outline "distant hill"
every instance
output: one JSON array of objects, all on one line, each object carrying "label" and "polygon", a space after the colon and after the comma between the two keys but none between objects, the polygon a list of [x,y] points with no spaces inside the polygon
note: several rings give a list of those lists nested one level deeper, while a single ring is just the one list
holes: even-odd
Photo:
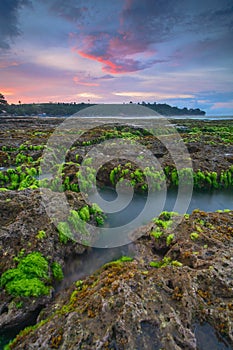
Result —
[{"label": "distant hill", "polygon": [[5,106],[4,105],[4,109],[7,113],[8,114],[16,116],[69,116],[74,114],[87,107],[92,106],[92,104],[88,104],[82,103],[78,104],[74,103],[33,103],[31,104],[13,104]]},{"label": "distant hill", "polygon": [[[18,104],[4,105],[4,109],[5,113],[9,115],[20,116],[34,116],[32,115],[41,116],[69,116],[74,114],[78,112],[87,107],[94,106],[94,104],[76,103],[41,103],[39,104],[33,103],[31,104]],[[161,104],[153,103],[155,104],[145,103],[138,103],[138,105],[147,107],[160,114],[165,116],[194,115],[205,115],[205,111],[200,110],[199,108],[195,109],[188,109],[185,107],[181,109],[177,107],[173,107],[167,104]]]},{"label": "distant hill", "polygon": [[156,112],[163,115],[168,116],[190,115],[205,115],[206,113],[206,112],[199,109],[200,108],[192,109],[188,109],[185,107],[181,109],[177,107],[173,107],[165,103],[164,104],[160,104],[156,103],[152,104],[148,103],[149,104],[143,103],[141,104],[143,105],[154,110]]}]

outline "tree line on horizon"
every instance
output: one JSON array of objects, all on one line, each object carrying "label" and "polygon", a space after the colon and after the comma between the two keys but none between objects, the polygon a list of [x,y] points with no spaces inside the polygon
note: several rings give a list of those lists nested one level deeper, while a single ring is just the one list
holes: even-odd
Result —
[{"label": "tree line on horizon", "polygon": [[[74,102],[70,103],[66,103],[62,102],[54,103],[51,102],[47,103],[38,103],[22,104],[19,100],[19,104],[8,104],[8,103],[3,94],[0,93],[0,115],[25,116],[33,116],[37,115],[52,116],[67,116],[72,115],[83,109],[95,105],[93,104],[83,102],[79,103]],[[194,109],[193,108],[189,109],[185,107],[183,108],[173,107],[168,104],[164,103],[162,104],[154,102],[153,104],[144,102],[140,103],[138,101],[138,105],[146,106],[147,107],[162,115],[168,116],[177,115],[204,115],[207,113],[198,108]],[[132,101],[129,102],[131,105]]]}]

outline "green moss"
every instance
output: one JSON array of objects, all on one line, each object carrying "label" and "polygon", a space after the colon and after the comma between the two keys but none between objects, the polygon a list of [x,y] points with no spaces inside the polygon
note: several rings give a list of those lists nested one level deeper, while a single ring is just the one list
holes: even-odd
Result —
[{"label": "green moss", "polygon": [[184,265],[180,262],[176,260],[173,260],[171,263],[172,266],[181,267]]},{"label": "green moss", "polygon": [[50,287],[46,286],[45,285],[42,281],[37,278],[33,278],[27,279],[26,276],[21,275],[13,278],[13,280],[6,284],[5,288],[8,293],[14,296],[37,297],[41,295],[45,295],[49,293],[50,289]]},{"label": "green moss", "polygon": [[115,169],[111,170],[110,174],[109,177],[110,175],[110,180],[113,186],[115,183],[115,175],[117,172],[117,168],[113,168]]},{"label": "green moss", "polygon": [[69,224],[70,222],[73,226],[75,230],[79,230],[80,226],[80,225],[82,222],[81,217],[80,219],[79,213],[75,210],[70,210],[70,214],[68,218]]},{"label": "green moss", "polygon": [[44,240],[42,239],[46,238],[46,232],[44,230],[40,230],[36,236],[37,239],[40,240]]},{"label": "green moss", "polygon": [[206,222],[202,219],[197,219],[196,222],[197,222],[201,225],[204,226]]},{"label": "green moss", "polygon": [[133,261],[133,258],[128,256],[122,256],[121,258],[116,261],[125,262]]},{"label": "green moss", "polygon": [[93,161],[94,160],[90,157],[86,158],[85,158],[82,163],[82,165],[87,165],[85,166],[90,165],[91,165]]},{"label": "green moss", "polygon": [[37,277],[47,279],[48,277],[48,263],[46,259],[38,252],[34,252],[29,254],[25,257],[19,262],[18,268],[24,272],[28,275],[36,276]]},{"label": "green moss", "polygon": [[164,257],[162,260],[158,261],[154,261],[150,262],[150,266],[152,267],[159,268],[165,267],[170,265],[172,266],[181,267],[182,265],[182,263],[176,260],[173,260],[169,257]]},{"label": "green moss", "polygon": [[159,268],[164,267],[170,265],[171,261],[171,258],[167,257],[164,257],[162,260],[158,261],[154,261],[150,262],[150,266],[152,267]]},{"label": "green moss", "polygon": [[132,257],[128,256],[122,256],[122,257],[116,260],[114,260],[110,262],[105,264],[104,267],[107,267],[113,265],[120,265],[126,262],[130,262],[134,260]]},{"label": "green moss", "polygon": [[15,305],[17,309],[21,309],[23,306],[23,301],[18,301],[20,302],[16,302]]},{"label": "green moss", "polygon": [[200,232],[199,233],[203,232],[203,230],[200,226],[196,225],[196,231]]},{"label": "green moss", "polygon": [[169,228],[172,224],[172,220],[165,221],[159,218],[155,218],[157,219],[153,219],[153,222],[160,227],[164,229],[165,229]]},{"label": "green moss", "polygon": [[157,239],[159,239],[163,234],[162,230],[161,232],[159,228],[155,229],[157,230],[153,230],[150,234],[152,234],[150,235]]},{"label": "green moss", "polygon": [[18,255],[13,258],[14,261],[17,262],[18,262],[24,257],[25,253],[25,249],[23,248],[19,251]]},{"label": "green moss", "polygon": [[99,204],[93,203],[89,210],[91,211],[89,212],[93,215],[98,226],[103,226],[105,221],[106,216],[105,215],[102,210],[98,205]]},{"label": "green moss", "polygon": [[89,207],[87,206],[82,207],[79,211],[79,215],[82,220],[87,222],[88,221],[90,220],[90,216]]},{"label": "green moss", "polygon": [[56,280],[61,281],[64,277],[62,269],[60,264],[56,262],[54,262],[53,264],[52,262],[51,268],[53,276]]},{"label": "green moss", "polygon": [[162,213],[161,211],[160,218],[165,221],[169,221],[171,219],[173,212],[163,211]]},{"label": "green moss", "polygon": [[199,235],[197,232],[192,232],[190,235],[191,240],[193,240],[193,241],[197,239],[198,239]]},{"label": "green moss", "polygon": [[66,222],[59,222],[57,226],[58,231],[59,235],[59,239],[61,243],[66,244],[69,240],[73,239],[73,235],[71,231],[68,223]]},{"label": "green moss", "polygon": [[34,252],[29,254],[25,257],[20,260],[18,264],[17,268],[10,269],[4,272],[1,277],[0,282],[2,287],[10,294],[14,296],[23,296],[28,297],[32,296],[37,297],[41,295],[48,294],[51,288],[44,283],[49,281],[48,268],[48,263],[46,259],[38,252]]},{"label": "green moss", "polygon": [[79,280],[75,282],[75,285],[78,290],[82,290],[83,286],[83,281],[81,280]]},{"label": "green moss", "polygon": [[105,221],[104,222],[104,218],[101,216],[96,216],[95,219],[98,226],[103,226]]},{"label": "green moss", "polygon": [[90,212],[93,214],[100,214],[104,212],[102,210],[97,203],[93,203],[90,209]]},{"label": "green moss", "polygon": [[166,239],[166,243],[168,247],[172,242],[174,239],[174,234],[169,234]]}]

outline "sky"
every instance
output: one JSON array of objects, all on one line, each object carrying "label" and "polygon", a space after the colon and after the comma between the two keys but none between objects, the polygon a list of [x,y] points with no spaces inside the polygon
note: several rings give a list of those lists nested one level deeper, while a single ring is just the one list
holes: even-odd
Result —
[{"label": "sky", "polygon": [[148,102],[167,103],[173,106],[204,109],[208,115],[233,115],[233,0],[225,0],[96,0],[0,0],[0,93],[3,93],[9,103],[72,102],[109,103]]}]

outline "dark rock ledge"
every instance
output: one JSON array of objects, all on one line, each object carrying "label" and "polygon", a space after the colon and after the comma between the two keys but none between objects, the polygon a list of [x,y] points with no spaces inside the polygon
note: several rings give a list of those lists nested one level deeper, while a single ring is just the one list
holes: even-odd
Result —
[{"label": "dark rock ledge", "polygon": [[[77,282],[68,289],[57,295],[56,299],[41,312],[36,326],[22,332],[11,345],[10,349],[75,349],[161,349],[165,350],[184,349],[233,349],[233,343],[233,232],[232,223],[233,215],[232,211],[220,213],[207,213],[195,210],[189,217],[184,218],[174,231],[174,238],[168,247],[164,237],[157,239],[150,234],[157,226],[153,223],[143,228],[144,235],[130,247],[134,260],[130,262],[121,262],[109,263],[84,280]],[[170,258],[170,262],[159,268],[153,267],[151,263],[165,258]],[[198,235],[190,235],[194,232]]]}]

